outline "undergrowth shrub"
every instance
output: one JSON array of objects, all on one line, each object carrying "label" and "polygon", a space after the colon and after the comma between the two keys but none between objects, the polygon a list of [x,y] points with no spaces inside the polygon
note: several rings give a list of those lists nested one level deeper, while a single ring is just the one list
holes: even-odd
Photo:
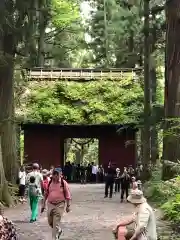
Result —
[{"label": "undergrowth shrub", "polygon": [[176,194],[174,198],[168,201],[161,206],[161,210],[162,209],[164,213],[164,217],[169,220],[173,222],[174,223],[179,224],[180,222],[180,194]]},{"label": "undergrowth shrub", "polygon": [[163,211],[165,219],[172,221],[172,223],[176,224],[180,224],[180,176],[177,177],[166,181],[162,181],[161,178],[161,171],[162,167],[161,166],[157,166],[153,171],[151,180],[144,184],[144,193],[147,198],[152,202],[161,208]]}]

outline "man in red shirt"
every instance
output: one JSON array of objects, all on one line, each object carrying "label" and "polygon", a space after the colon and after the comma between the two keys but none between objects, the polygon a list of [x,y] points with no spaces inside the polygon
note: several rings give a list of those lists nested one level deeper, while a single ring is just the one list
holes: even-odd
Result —
[{"label": "man in red shirt", "polygon": [[45,208],[46,200],[47,202],[47,210],[48,222],[49,224],[52,228],[52,240],[56,240],[59,239],[62,233],[62,230],[60,226],[61,219],[63,215],[64,211],[65,208],[67,213],[68,212],[70,211],[70,204],[71,196],[68,184],[62,177],[62,172],[61,168],[55,168],[53,171],[52,176],[52,180],[49,182],[48,189],[43,201],[42,208],[41,212],[43,212]]}]

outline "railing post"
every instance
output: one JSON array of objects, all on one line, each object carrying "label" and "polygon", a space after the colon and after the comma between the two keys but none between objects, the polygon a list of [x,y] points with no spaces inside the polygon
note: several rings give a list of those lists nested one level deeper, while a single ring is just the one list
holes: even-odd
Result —
[{"label": "railing post", "polygon": [[110,78],[112,81],[112,70],[110,70]]}]

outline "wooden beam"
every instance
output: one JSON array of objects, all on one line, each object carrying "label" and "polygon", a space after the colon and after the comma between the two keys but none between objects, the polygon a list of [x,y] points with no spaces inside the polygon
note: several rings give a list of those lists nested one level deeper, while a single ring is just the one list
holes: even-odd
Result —
[{"label": "wooden beam", "polygon": [[130,78],[134,79],[135,78],[137,73],[141,71],[141,69],[103,69],[105,70],[97,69],[49,69],[38,68],[30,70],[29,71],[28,77],[29,81],[53,81],[57,80],[80,81],[84,82],[85,81],[94,81],[102,79],[111,80],[118,80]]}]

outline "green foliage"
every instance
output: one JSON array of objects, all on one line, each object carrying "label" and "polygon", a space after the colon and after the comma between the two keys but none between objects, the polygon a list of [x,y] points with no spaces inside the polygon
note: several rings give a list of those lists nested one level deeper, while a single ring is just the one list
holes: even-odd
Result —
[{"label": "green foliage", "polygon": [[84,38],[84,28],[82,23],[82,19],[80,9],[80,2],[75,0],[67,0],[69,1],[61,0],[62,1],[53,0],[51,4],[51,11],[52,19],[49,25],[50,30],[46,35],[46,50],[47,60],[52,59],[51,65],[58,67],[71,67],[76,62],[80,61],[79,57],[77,57],[79,51],[83,51],[85,43]]},{"label": "green foliage", "polygon": [[140,30],[141,32],[143,22],[141,21],[141,17],[139,14],[141,8],[138,0],[134,5],[129,8],[128,5],[120,1],[108,0],[96,0],[91,3],[97,7],[93,12],[92,17],[88,20],[89,26],[89,33],[91,37],[90,47],[94,53],[94,62],[96,66],[107,66],[107,60],[109,65],[109,66],[124,67],[134,67],[136,62],[137,64],[140,57],[138,57],[141,35]]},{"label": "green foliage", "polygon": [[[83,156],[80,160],[80,163],[84,165],[86,165],[89,163],[94,162],[98,164],[98,141],[97,139],[93,139],[93,141],[91,141],[87,144],[83,145]],[[71,143],[70,144],[70,148],[67,154],[67,160],[73,162],[75,162],[77,165],[79,162],[78,157],[80,156],[75,154],[78,153],[76,152],[82,153],[81,150],[82,152],[81,146],[76,144],[77,143],[73,142]],[[76,142],[88,142],[86,141],[90,139],[76,139],[75,138]]]},{"label": "green foliage", "polygon": [[134,83],[130,80],[124,80],[120,82],[112,82],[104,81],[84,83],[65,82],[52,85],[40,86],[42,87],[31,85],[29,89],[30,94],[26,101],[26,106],[24,110],[24,117],[26,121],[32,121],[46,123],[85,123],[89,124],[108,123],[127,123],[138,122],[139,117],[143,107],[142,103],[143,93],[138,83]]},{"label": "green foliage", "polygon": [[145,194],[147,198],[158,206],[163,210],[163,212],[165,219],[169,220],[176,224],[180,224],[180,187],[179,189],[180,183],[180,176],[177,177],[168,181],[162,181],[160,180],[161,176],[162,167],[158,166],[153,173],[153,176],[151,180],[147,183],[146,183],[144,188],[145,190]]},{"label": "green foliage", "polygon": [[79,11],[79,7],[78,3],[76,3],[70,0],[69,1],[63,0],[52,0],[51,5],[52,23],[54,27],[60,28],[67,27],[72,24],[72,22],[79,20],[80,16]]},{"label": "green foliage", "polygon": [[176,194],[172,200],[170,200],[164,204],[161,206],[163,207],[161,207],[164,212],[164,214],[165,218],[173,222],[174,223],[179,224],[180,222],[180,193],[178,194]]}]

